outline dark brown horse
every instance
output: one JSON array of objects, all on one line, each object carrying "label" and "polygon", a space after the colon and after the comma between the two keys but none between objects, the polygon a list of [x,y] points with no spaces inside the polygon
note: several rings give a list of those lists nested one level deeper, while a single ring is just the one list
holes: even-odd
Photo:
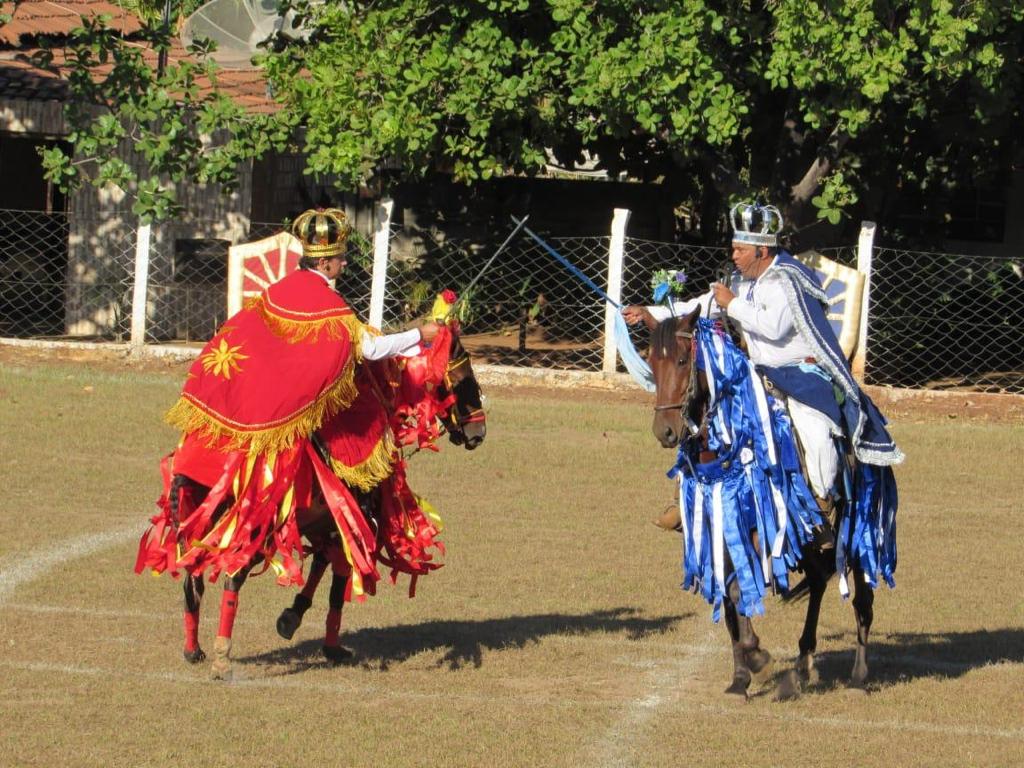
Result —
[{"label": "dark brown horse", "polygon": [[[705,373],[698,371],[695,376],[695,336],[700,309],[686,317],[669,318],[651,329],[649,360],[656,387],[656,399],[652,429],[655,437],[663,447],[689,451],[694,462],[704,463],[716,457],[706,450],[707,426],[704,419],[710,395]],[[814,659],[819,611],[828,580],[835,571],[835,550],[807,546],[802,550],[799,565],[804,574],[804,582],[792,591],[791,595],[808,597],[807,613],[799,643],[799,656],[796,669],[787,671],[782,677],[778,693],[780,699],[794,698],[800,694],[801,685],[814,685],[818,679]],[[723,603],[725,617],[732,644],[734,667],[733,681],[725,692],[745,696],[753,675],[763,671],[771,660],[769,653],[762,649],[750,619],[738,612],[739,587],[736,579],[727,579],[728,587]],[[851,686],[863,688],[868,672],[866,657],[868,637],[873,615],[873,592],[860,569],[853,566],[855,588],[853,602],[858,632],[858,643],[851,678]],[[726,574],[732,571],[732,563],[726,562]]]},{"label": "dark brown horse", "polygon": [[[437,414],[452,442],[471,450],[480,445],[486,434],[486,421],[482,407],[481,391],[474,375],[469,356],[456,333],[452,333],[448,362],[443,379],[433,395],[441,403],[454,396],[451,406]],[[312,507],[295,510],[299,533],[307,540],[314,555],[310,578],[314,590],[330,559],[326,553],[333,547],[338,548],[336,525],[322,498],[315,498]],[[229,676],[232,627],[240,590],[252,570],[260,564],[262,557],[258,557],[236,573],[225,576],[219,632],[214,645],[214,658],[211,671],[213,678],[223,679]],[[185,620],[185,646],[182,656],[191,664],[206,660],[206,653],[198,644],[198,617],[205,586],[203,578],[186,574],[184,580]],[[348,654],[337,642],[337,633],[349,574],[335,569],[330,592],[328,622],[323,652],[331,662],[343,661]],[[177,475],[172,478],[168,495],[172,520],[179,522],[181,509],[197,509],[210,490],[185,476]],[[354,493],[364,517],[375,526],[379,496],[373,493]],[[230,500],[221,503],[217,516],[230,506]],[[296,628],[301,618],[301,612],[295,623]]]},{"label": "dark brown horse", "polygon": [[[458,336],[454,333],[451,353],[439,397],[443,402],[449,394],[454,396],[453,406],[441,412],[439,418],[452,443],[473,451],[486,437],[486,424],[479,386],[472,371],[471,361]],[[277,633],[290,641],[301,624],[305,613],[311,607],[314,594],[331,561],[323,547],[314,546],[312,562],[306,585],[294,598],[292,605],[282,611],[276,622]],[[332,579],[328,601],[327,627],[323,651],[328,660],[337,663],[348,660],[352,652],[332,641],[336,638],[337,626],[343,606],[348,574],[332,568]],[[372,493],[356,495],[368,518],[372,517],[379,502],[378,494]],[[329,526],[322,524],[316,534],[318,542],[334,533]]]}]

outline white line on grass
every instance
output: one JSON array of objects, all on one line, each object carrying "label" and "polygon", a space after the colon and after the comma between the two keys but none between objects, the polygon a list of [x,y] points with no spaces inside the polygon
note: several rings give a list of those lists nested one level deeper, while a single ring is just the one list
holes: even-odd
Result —
[{"label": "white line on grass", "polygon": [[634,765],[636,761],[632,753],[637,736],[641,736],[647,723],[653,718],[662,704],[677,697],[679,688],[698,671],[701,662],[716,646],[710,645],[710,631],[707,643],[700,645],[679,645],[671,663],[655,659],[644,659],[635,665],[647,671],[643,676],[638,696],[625,704],[621,713],[597,742],[586,748],[583,764],[614,767]]},{"label": "white line on grass", "polygon": [[[858,729],[901,732],[913,732],[935,734],[992,738],[1002,738],[1020,741],[1024,741],[1024,729],[1005,729],[975,724],[960,725],[950,724],[940,724],[917,721],[899,721],[889,722],[847,718],[843,716],[829,717],[806,716],[784,711],[784,706],[777,712],[765,710],[755,712],[746,707],[742,712],[742,717],[772,721],[826,726],[839,728],[845,730]],[[739,710],[735,708],[696,703],[682,703],[680,709],[730,717],[735,719]]]},{"label": "white line on grass", "polygon": [[[817,725],[849,731],[910,732],[968,737],[995,738],[1024,742],[1024,729],[1005,729],[976,724],[944,724],[916,721],[892,721],[853,719],[845,717],[816,717],[794,714],[781,705],[777,711],[752,711],[750,707],[739,708],[695,703],[680,696],[682,682],[677,675],[691,664],[684,662],[679,664],[662,666],[652,680],[656,687],[627,705],[627,714],[641,713],[636,722],[642,724],[653,715],[658,704],[671,699],[673,720],[681,711],[698,712],[730,718],[752,718],[771,721]],[[278,677],[254,679],[236,679],[229,683],[209,680],[199,674],[99,668],[80,665],[0,660],[0,668],[37,673],[51,673],[102,678],[117,678],[195,686],[199,684],[262,689],[293,690],[303,693],[351,694],[372,695],[378,700],[382,699],[415,701],[434,700],[457,700],[507,706],[508,698],[504,695],[456,693],[449,690],[431,692],[397,691],[380,686],[354,683],[326,683]],[[595,762],[600,765],[616,765],[628,758],[628,743],[623,743],[607,753],[607,762]],[[546,703],[551,703],[549,694],[539,695]],[[577,707],[580,703],[572,701],[571,706]]]},{"label": "white line on grass", "polygon": [[73,559],[82,558],[140,536],[142,529],[141,524],[136,522],[129,526],[59,541],[50,547],[27,555],[16,552],[5,557],[6,563],[0,563],[0,605],[4,604],[19,586],[35,579],[49,570]]}]

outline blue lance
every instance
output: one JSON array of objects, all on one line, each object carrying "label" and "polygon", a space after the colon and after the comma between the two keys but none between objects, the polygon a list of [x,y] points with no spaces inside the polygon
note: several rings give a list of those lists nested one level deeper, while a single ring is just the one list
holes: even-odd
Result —
[{"label": "blue lance", "polygon": [[[618,352],[631,376],[641,387],[650,392],[655,391],[653,376],[649,365],[637,351],[631,340],[628,328],[620,312],[615,312],[614,339]],[[612,298],[572,263],[525,225],[525,218],[520,220],[513,216],[512,221],[524,232],[571,273],[587,286],[594,293],[620,311],[622,306]]]}]

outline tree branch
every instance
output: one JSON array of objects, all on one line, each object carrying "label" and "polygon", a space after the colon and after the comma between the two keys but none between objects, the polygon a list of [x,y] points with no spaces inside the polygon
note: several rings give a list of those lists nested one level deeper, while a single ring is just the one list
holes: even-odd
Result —
[{"label": "tree branch", "polygon": [[822,181],[833,169],[835,164],[849,140],[849,134],[838,124],[805,173],[801,180],[790,188],[790,200],[787,206],[786,219],[795,223],[799,218],[800,214],[820,187]]}]

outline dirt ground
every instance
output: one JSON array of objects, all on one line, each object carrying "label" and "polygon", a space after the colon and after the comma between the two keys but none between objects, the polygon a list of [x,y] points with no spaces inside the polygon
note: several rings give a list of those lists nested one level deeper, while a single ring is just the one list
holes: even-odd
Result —
[{"label": "dirt ground", "polygon": [[[890,421],[953,420],[989,423],[1024,423],[1024,396],[1019,395],[898,389],[889,387],[867,386],[866,390]],[[22,366],[79,363],[110,372],[166,373],[183,378],[192,361],[188,359],[131,354],[127,351],[93,347],[71,348],[45,348],[0,343],[0,366]],[[487,385],[492,393],[514,388],[517,392],[576,401],[584,399],[592,402],[613,403],[634,402],[644,405],[650,405],[651,396],[636,388],[625,390],[583,386],[575,382],[570,387],[544,383],[516,385]]]}]

